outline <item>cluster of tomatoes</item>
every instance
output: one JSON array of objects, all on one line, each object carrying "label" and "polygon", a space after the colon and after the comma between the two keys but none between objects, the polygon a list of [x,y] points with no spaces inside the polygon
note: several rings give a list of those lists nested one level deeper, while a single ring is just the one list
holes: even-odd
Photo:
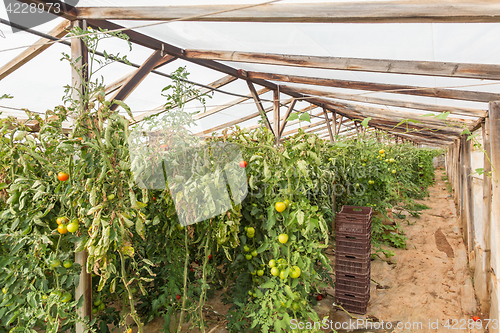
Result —
[{"label": "cluster of tomatoes", "polygon": [[[379,150],[379,156],[376,158],[382,161],[386,156],[385,154],[385,150],[384,149],[380,149],[382,150]],[[385,162],[389,164],[391,163],[395,163],[395,159],[393,158],[387,159],[386,157]],[[395,169],[391,169],[389,166],[388,171],[392,173],[392,174],[396,174],[397,172],[398,171],[394,168]]]},{"label": "cluster of tomatoes", "polygon": [[69,231],[71,233],[75,233],[79,228],[79,223],[77,219],[73,220],[71,223],[67,223],[70,221],[65,217],[59,217],[55,220],[58,225],[57,229],[60,234],[65,234]]}]

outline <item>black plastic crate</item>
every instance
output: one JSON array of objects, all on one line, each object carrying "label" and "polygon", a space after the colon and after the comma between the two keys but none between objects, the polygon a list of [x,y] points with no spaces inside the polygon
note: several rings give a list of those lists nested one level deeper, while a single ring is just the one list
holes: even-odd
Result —
[{"label": "black plastic crate", "polygon": [[336,302],[342,306],[346,310],[353,313],[360,314],[366,314],[367,310],[368,303],[370,296],[369,292],[365,295],[359,295],[352,293],[339,291],[335,293]]},{"label": "black plastic crate", "polygon": [[[370,282],[370,271],[364,274],[352,273],[337,271],[336,269],[335,275],[336,273],[336,289],[341,289],[354,292],[360,293],[364,292],[365,288],[369,288]],[[358,290],[352,289],[338,288],[342,286],[347,287],[361,288]],[[339,283],[339,286],[337,286],[337,283]]]},{"label": "black plastic crate", "polygon": [[347,273],[361,274],[365,274],[369,273],[370,267],[370,259],[371,255],[368,253],[364,255],[353,255],[345,253],[337,253],[335,263],[335,270],[340,272]]},{"label": "black plastic crate", "polygon": [[365,234],[371,231],[371,222],[366,224],[362,223],[354,223],[350,221],[346,221],[338,220],[336,222],[336,232],[339,233],[363,234]]},{"label": "black plastic crate", "polygon": [[347,206],[343,206],[341,212],[336,215],[336,221],[343,221],[347,222],[348,221],[354,223],[365,223],[363,224],[370,223],[373,211],[371,207]]},{"label": "black plastic crate", "polygon": [[370,228],[364,233],[355,233],[341,232],[337,232],[336,235],[336,240],[340,239],[357,240],[362,240],[367,242],[371,242],[371,237],[372,229]]},{"label": "black plastic crate", "polygon": [[336,279],[335,286],[336,290],[348,292],[362,294],[370,292],[370,278],[368,277],[366,281],[354,281],[347,279]]},{"label": "black plastic crate", "polygon": [[335,249],[336,253],[356,255],[366,255],[371,253],[371,237],[364,239],[355,239],[343,237],[341,233],[340,238],[337,234],[336,241],[336,247]]}]

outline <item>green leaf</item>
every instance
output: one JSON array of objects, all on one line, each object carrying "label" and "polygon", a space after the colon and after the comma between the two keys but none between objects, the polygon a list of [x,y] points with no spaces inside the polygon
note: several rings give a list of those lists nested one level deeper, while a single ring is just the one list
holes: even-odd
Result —
[{"label": "green leaf", "polygon": [[299,117],[297,113],[291,113],[287,119],[287,121],[292,121],[298,119],[299,119]]},{"label": "green leaf", "polygon": [[438,115],[436,115],[436,118],[440,120],[446,120],[446,119],[450,114],[450,112],[448,111],[446,112],[441,113]]},{"label": "green leaf", "polygon": [[368,127],[368,125],[369,121],[373,118],[369,117],[367,118],[365,118],[361,123],[362,126],[366,128]]},{"label": "green leaf", "polygon": [[311,122],[310,117],[310,115],[306,112],[305,112],[301,114],[299,118],[300,121],[304,121]]},{"label": "green leaf", "polygon": [[122,107],[127,113],[131,119],[135,122],[135,120],[133,116],[132,112],[129,106],[122,101],[118,100],[113,100],[114,103]]},{"label": "green leaf", "polygon": [[264,283],[260,285],[260,288],[268,289],[273,287],[276,284],[271,280],[269,281]]}]

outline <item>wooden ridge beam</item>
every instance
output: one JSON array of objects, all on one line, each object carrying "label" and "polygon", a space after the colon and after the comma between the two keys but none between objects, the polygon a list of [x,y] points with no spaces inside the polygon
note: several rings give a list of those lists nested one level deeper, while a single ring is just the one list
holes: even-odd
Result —
[{"label": "wooden ridge beam", "polygon": [[[148,20],[173,20],[192,17],[190,21],[247,22],[301,22],[324,23],[398,23],[417,22],[421,23],[438,22],[500,22],[500,5],[494,1],[446,1],[442,0],[428,1],[417,1],[344,2],[334,3],[303,3],[271,4],[240,10],[235,10],[242,5],[209,5],[151,6],[113,7],[76,7],[75,12],[76,18],[83,19]],[[208,14],[225,11],[225,12],[213,15]]]},{"label": "wooden ridge beam", "polygon": [[247,72],[248,77],[254,79],[262,79],[266,80],[284,82],[342,88],[347,89],[363,90],[381,92],[439,98],[481,102],[487,103],[496,100],[500,100],[500,94],[484,92],[439,88],[423,87],[380,83],[351,81],[334,79],[318,78],[270,73],[256,72]]},{"label": "wooden ridge beam", "polygon": [[[246,97],[241,97],[223,105],[221,105],[205,112],[199,113],[193,116],[193,120],[196,120],[204,118],[211,115],[222,111],[239,104],[252,98],[253,98],[251,94]],[[268,88],[264,88],[262,89],[257,91],[258,96],[270,91]]]},{"label": "wooden ridge beam", "polygon": [[[0,81],[6,77],[25,64],[37,56],[50,47],[52,43],[46,44],[49,40],[45,38],[41,38],[31,46],[27,48],[20,54],[0,68]],[[48,35],[56,38],[60,38],[64,37],[69,29],[71,29],[72,24],[69,20],[65,20],[62,22],[49,32]]]},{"label": "wooden ridge beam", "polygon": [[[446,106],[423,103],[399,100],[389,99],[360,95],[339,93],[337,92],[329,92],[321,90],[311,89],[301,87],[300,90],[303,94],[314,96],[319,96],[344,100],[361,102],[365,103],[399,107],[440,113],[445,112],[449,112],[452,114],[467,116],[484,117],[487,115],[487,110],[476,109],[451,106]],[[284,85],[281,85],[280,88],[291,89],[295,88]]]},{"label": "wooden ridge beam", "polygon": [[188,58],[201,60],[206,59],[223,61],[253,63],[272,65],[289,66],[324,69],[373,72],[417,75],[451,77],[500,80],[500,65],[490,64],[457,63],[445,62],[419,61],[380,59],[348,58],[340,57],[295,55],[249,52],[226,51],[209,50],[186,50],[184,55]]},{"label": "wooden ridge beam", "polygon": [[[202,88],[198,89],[199,95],[203,95],[215,89],[216,89],[236,80],[236,77],[229,75],[227,75],[217,80],[207,85],[207,86],[211,88]],[[135,123],[141,121],[145,118],[154,115],[162,113],[166,111],[163,105],[147,112],[141,114],[135,117]],[[197,98],[193,97],[184,102],[186,103]]]}]

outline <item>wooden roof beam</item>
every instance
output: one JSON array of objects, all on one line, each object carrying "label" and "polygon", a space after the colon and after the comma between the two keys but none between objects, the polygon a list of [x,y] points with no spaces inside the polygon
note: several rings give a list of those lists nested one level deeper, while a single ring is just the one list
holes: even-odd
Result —
[{"label": "wooden roof beam", "polygon": [[[325,23],[360,23],[453,22],[500,22],[500,5],[493,1],[451,1],[437,0],[423,2],[415,0],[411,1],[357,2],[324,3],[303,3],[271,4],[240,10],[235,10],[242,5],[209,5],[195,6],[191,5],[171,6],[100,7],[77,7],[74,11],[77,18],[82,19],[150,20],[172,20],[191,17],[190,21],[248,22],[302,22]],[[225,11],[215,15],[207,15],[212,13]]]},{"label": "wooden roof beam", "polygon": [[273,81],[285,82],[333,87],[348,89],[363,90],[409,95],[471,101],[487,103],[496,100],[500,100],[500,94],[485,92],[439,88],[424,87],[390,84],[366,82],[352,81],[333,79],[319,78],[259,72],[247,72],[248,77],[254,79],[261,79]]},{"label": "wooden roof beam", "polygon": [[[50,47],[53,43],[47,43],[49,39],[41,38],[31,46],[27,48],[20,54],[6,64],[0,68],[0,80],[3,79]],[[65,20],[62,22],[49,32],[48,35],[57,38],[61,38],[65,36],[72,25],[71,21]]]},{"label": "wooden roof beam", "polygon": [[[415,102],[382,98],[351,94],[347,94],[335,92],[329,92],[322,90],[311,89],[300,87],[300,91],[304,94],[314,96],[319,96],[350,101],[355,101],[364,103],[398,107],[433,112],[439,113],[446,112],[457,115],[477,117],[485,117],[487,114],[487,110],[476,109],[451,106],[446,106]],[[284,85],[280,85],[280,88],[290,89],[294,89],[294,87]]]},{"label": "wooden roof beam", "polygon": [[500,65],[490,64],[457,63],[445,62],[419,61],[380,59],[348,58],[342,57],[314,56],[277,54],[250,52],[222,51],[214,50],[185,50],[185,57],[192,59],[206,59],[223,61],[253,63],[262,64],[338,70],[374,72],[432,76],[500,80]]}]

